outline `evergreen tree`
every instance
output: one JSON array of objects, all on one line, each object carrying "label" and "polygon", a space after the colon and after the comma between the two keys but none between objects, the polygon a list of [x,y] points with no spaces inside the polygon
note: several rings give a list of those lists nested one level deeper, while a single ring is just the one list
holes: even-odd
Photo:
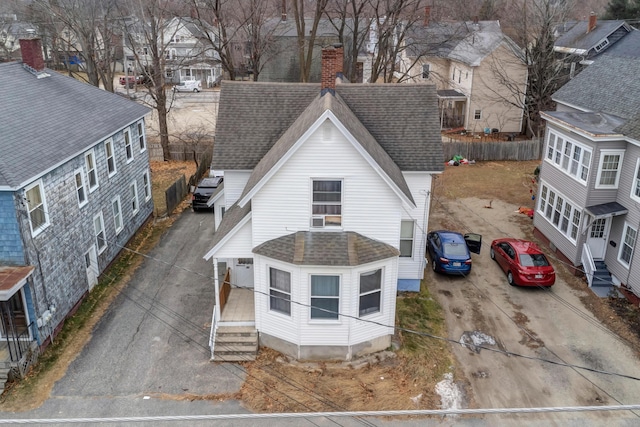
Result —
[{"label": "evergreen tree", "polygon": [[610,0],[605,13],[604,18],[607,19],[640,19],[640,0]]}]

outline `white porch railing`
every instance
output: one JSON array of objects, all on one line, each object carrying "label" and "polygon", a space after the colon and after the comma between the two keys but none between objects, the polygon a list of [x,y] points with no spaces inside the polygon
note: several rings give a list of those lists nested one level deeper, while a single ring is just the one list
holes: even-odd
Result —
[{"label": "white porch railing", "polygon": [[591,251],[588,245],[585,243],[583,246],[582,252],[581,259],[583,266],[584,271],[586,275],[588,282],[590,288],[592,285],[593,278],[596,268]]},{"label": "white porch railing", "polygon": [[211,353],[210,361],[214,359],[214,354],[216,337],[218,325],[218,320],[217,315],[218,309],[217,311],[215,306],[213,310],[213,311],[209,341],[209,345]]}]

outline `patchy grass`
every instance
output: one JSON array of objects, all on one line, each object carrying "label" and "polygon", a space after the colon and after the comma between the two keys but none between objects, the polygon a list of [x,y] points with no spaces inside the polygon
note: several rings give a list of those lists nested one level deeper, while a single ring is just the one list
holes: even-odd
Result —
[{"label": "patchy grass", "polygon": [[166,206],[166,202],[165,191],[177,180],[184,174],[187,183],[190,176],[196,172],[196,166],[194,161],[153,161],[150,162],[152,185],[152,195],[154,202],[154,216],[159,217],[165,215],[167,211]]}]

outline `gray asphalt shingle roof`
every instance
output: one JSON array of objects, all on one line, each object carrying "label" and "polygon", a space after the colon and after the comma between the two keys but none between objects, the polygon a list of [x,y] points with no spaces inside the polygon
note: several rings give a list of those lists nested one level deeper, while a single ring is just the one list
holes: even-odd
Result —
[{"label": "gray asphalt shingle roof", "polygon": [[[346,106],[402,171],[443,171],[443,155],[440,134],[436,91],[433,85],[414,84],[410,85],[390,84],[339,84],[335,91]],[[217,170],[252,170],[298,118],[320,94],[320,84],[284,83],[248,83],[223,81],[222,85],[212,167]]]},{"label": "gray asphalt shingle roof", "polygon": [[266,242],[254,248],[254,253],[292,264],[299,265],[328,266],[357,266],[385,259],[396,257],[400,254],[397,249],[387,244],[364,236],[355,232],[322,232],[300,231],[295,233],[283,236]]},{"label": "gray asphalt shingle roof", "polygon": [[622,26],[626,24],[624,20],[602,20],[597,22],[596,27],[587,33],[588,21],[572,21],[559,25],[556,29],[563,33],[555,40],[554,46],[560,48],[572,48],[576,49],[589,50],[594,47],[605,38]]},{"label": "gray asphalt shingle roof", "polygon": [[640,58],[624,57],[610,54],[607,52],[601,56],[574,78],[559,89],[552,97],[554,101],[576,107],[589,112],[600,112],[610,114],[628,120],[640,113]]},{"label": "gray asphalt shingle roof", "polygon": [[53,167],[77,155],[131,123],[141,118],[149,112],[148,108],[122,97],[50,70],[45,70],[49,77],[39,78],[23,68],[20,62],[0,64],[0,86],[2,90],[2,102],[0,108],[0,186],[19,188]]}]

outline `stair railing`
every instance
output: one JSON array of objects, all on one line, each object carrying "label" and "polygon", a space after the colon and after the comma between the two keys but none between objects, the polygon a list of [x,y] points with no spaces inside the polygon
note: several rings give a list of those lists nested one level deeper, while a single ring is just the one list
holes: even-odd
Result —
[{"label": "stair railing", "polygon": [[587,244],[583,244],[581,259],[583,266],[583,268],[590,288],[592,285],[593,279],[596,268],[590,248]]}]

